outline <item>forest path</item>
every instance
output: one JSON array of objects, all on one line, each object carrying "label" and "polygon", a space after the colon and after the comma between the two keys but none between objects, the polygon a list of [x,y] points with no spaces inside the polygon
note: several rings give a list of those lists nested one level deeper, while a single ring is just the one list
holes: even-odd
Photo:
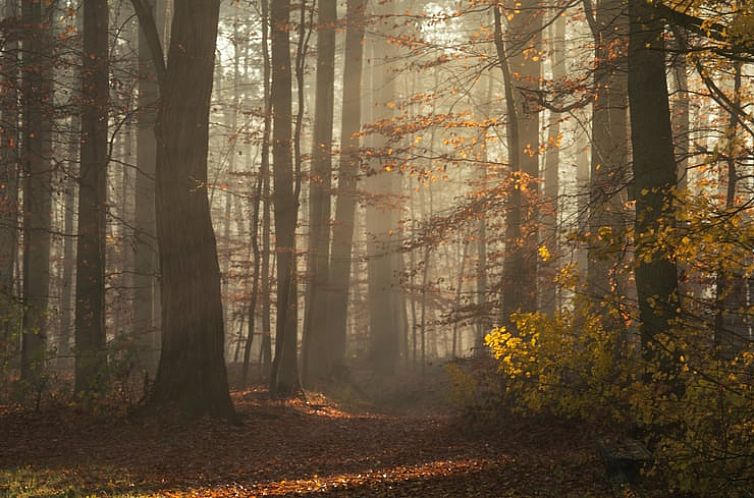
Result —
[{"label": "forest path", "polygon": [[272,401],[259,389],[233,393],[237,409],[245,418],[242,427],[206,421],[186,425],[134,424],[123,421],[92,420],[61,410],[37,416],[4,415],[0,419],[0,496],[24,498],[61,496],[176,497],[324,496],[333,497],[603,497],[612,496],[588,438],[577,430],[516,425],[498,428],[494,435],[471,435],[450,417],[395,415],[343,411],[322,398],[308,403],[302,400]]}]

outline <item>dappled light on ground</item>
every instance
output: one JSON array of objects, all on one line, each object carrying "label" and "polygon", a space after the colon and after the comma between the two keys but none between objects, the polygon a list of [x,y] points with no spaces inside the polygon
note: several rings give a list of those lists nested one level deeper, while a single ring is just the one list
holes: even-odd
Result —
[{"label": "dappled light on ground", "polygon": [[576,430],[503,423],[494,433],[472,434],[450,416],[410,416],[348,410],[320,394],[284,401],[270,399],[263,389],[235,392],[233,398],[245,421],[241,427],[204,420],[190,424],[143,422],[85,417],[66,408],[39,414],[6,414],[0,424],[0,476],[0,495],[17,497],[98,496],[244,497],[249,496],[404,496],[411,497],[456,496],[507,497],[554,496],[577,497],[606,496],[602,470],[587,436]]}]

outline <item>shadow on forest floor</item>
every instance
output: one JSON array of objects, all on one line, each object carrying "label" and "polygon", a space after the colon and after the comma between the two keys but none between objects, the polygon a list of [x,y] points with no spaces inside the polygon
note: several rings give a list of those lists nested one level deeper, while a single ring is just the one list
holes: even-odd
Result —
[{"label": "shadow on forest floor", "polygon": [[389,415],[358,411],[344,411],[323,397],[308,403],[302,400],[271,401],[260,388],[234,392],[235,405],[246,421],[241,427],[206,420],[189,424],[133,423],[124,419],[102,420],[63,410],[38,414],[6,413],[0,417],[0,496],[23,498],[65,496],[301,496],[316,495],[346,497],[392,496],[421,497],[445,496],[516,497],[605,497],[611,494],[589,438],[579,430],[516,424],[499,428],[492,434],[469,434],[451,417]]}]

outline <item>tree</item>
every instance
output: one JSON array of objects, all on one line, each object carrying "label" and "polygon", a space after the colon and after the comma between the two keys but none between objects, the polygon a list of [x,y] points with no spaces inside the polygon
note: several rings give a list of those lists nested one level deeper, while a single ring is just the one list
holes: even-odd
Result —
[{"label": "tree", "polygon": [[615,245],[625,238],[624,229],[626,218],[624,204],[627,199],[625,186],[628,156],[627,77],[625,52],[628,33],[628,23],[624,0],[601,0],[597,5],[596,15],[592,18],[591,10],[586,11],[592,27],[595,44],[594,99],[592,106],[592,140],[589,229],[593,239],[589,246],[587,283],[590,297],[600,307],[613,288],[618,288],[620,293],[625,291],[626,284],[616,277],[616,267],[620,263]]},{"label": "tree", "polygon": [[[154,308],[157,267],[157,258],[155,212],[155,183],[157,146],[154,131],[159,100],[159,88],[152,62],[148,43],[144,31],[140,29],[138,39],[138,64],[139,70],[137,112],[137,150],[135,187],[134,268],[134,331],[140,351],[140,358],[144,367],[153,370],[157,365],[159,345],[159,330],[154,321],[155,312]],[[150,0],[146,4],[153,16],[159,17],[165,6],[165,1]]]},{"label": "tree", "polygon": [[224,329],[220,279],[216,240],[211,221],[207,184],[207,163],[209,132],[209,110],[212,91],[220,0],[196,0],[175,2],[167,63],[163,62],[162,50],[156,25],[147,4],[141,0],[134,0],[133,4],[148,44],[160,87],[160,101],[155,130],[157,147],[156,186],[156,212],[161,280],[162,334],[160,361],[154,386],[149,398],[151,406],[174,406],[187,416],[209,415],[226,418],[236,417],[229,394],[224,357]]},{"label": "tree", "polygon": [[[541,310],[553,314],[558,308],[557,287],[553,281],[553,268],[557,267],[559,247],[558,210],[559,197],[561,146],[562,130],[560,123],[562,116],[558,113],[550,110],[547,128],[547,138],[543,176],[544,181],[543,196],[544,210],[542,224],[543,247],[547,248],[548,257],[542,259],[539,297]],[[566,78],[565,33],[566,18],[560,13],[550,29],[551,53],[551,74],[554,84],[557,85]]]},{"label": "tree", "polygon": [[[535,0],[524,2],[524,9],[506,7],[506,12],[510,17],[507,33],[509,38],[506,50],[497,50],[501,65],[507,66],[507,75],[504,79],[509,123],[507,140],[509,148],[510,186],[507,202],[505,258],[503,272],[502,303],[501,307],[503,322],[508,324],[511,313],[536,310],[537,301],[536,271],[537,267],[537,231],[532,225],[539,172],[539,111],[537,105],[531,102],[530,96],[539,90],[541,70],[542,13]],[[496,8],[495,28],[497,33],[496,38],[502,38],[499,8]]]},{"label": "tree", "polygon": [[23,41],[24,52],[21,73],[22,80],[21,103],[24,117],[21,133],[23,147],[22,162],[24,177],[24,191],[23,213],[24,219],[23,260],[23,302],[24,306],[21,372],[22,379],[35,383],[40,380],[44,366],[48,331],[48,302],[50,275],[51,183],[52,131],[52,24],[53,4],[27,1],[22,3],[22,22],[25,27]]},{"label": "tree", "polygon": [[[0,313],[9,313],[12,308],[13,298],[14,267],[16,262],[18,241],[18,201],[20,162],[19,149],[19,108],[18,104],[19,44],[20,37],[17,0],[6,0],[3,15],[5,23],[4,37],[5,45],[0,65],[4,89],[0,103],[2,114],[2,128],[0,128]],[[11,342],[11,327],[9,323],[1,323],[0,341],[6,345],[0,348],[0,354],[4,355]]]},{"label": "tree", "polygon": [[109,77],[108,30],[108,0],[84,0],[83,6],[82,102],[81,117],[81,165],[79,181],[79,216],[76,279],[76,377],[76,391],[80,393],[90,393],[103,387],[107,364],[105,318],[105,254],[108,146]]},{"label": "tree", "polygon": [[673,192],[677,179],[665,65],[664,40],[664,24],[654,8],[642,0],[629,0],[630,36],[628,65],[629,69],[628,91],[631,113],[631,134],[633,153],[633,169],[636,194],[635,236],[636,252],[636,276],[642,345],[646,356],[659,359],[664,364],[670,361],[654,341],[657,335],[668,332],[677,314],[677,270],[667,247],[655,247],[658,235],[664,226],[673,226]]},{"label": "tree", "polygon": [[[372,162],[373,172],[364,183],[371,198],[366,210],[368,288],[371,360],[375,371],[382,375],[394,373],[400,353],[400,342],[402,322],[399,306],[403,306],[402,300],[398,299],[400,286],[399,272],[402,268],[402,254],[398,252],[398,209],[396,203],[399,198],[400,178],[396,169],[395,158],[390,155],[391,143],[387,130],[376,129],[373,144],[376,150],[383,150]],[[374,37],[375,65],[371,90],[373,110],[372,120],[378,127],[387,123],[395,116],[396,83],[393,68],[398,54],[395,44],[390,43],[391,37],[396,37],[394,13],[397,9],[397,0],[375,5],[375,11],[384,26],[391,26],[385,37]]]},{"label": "tree", "polygon": [[323,0],[319,3],[318,16],[316,106],[314,120],[314,131],[309,196],[309,237],[307,274],[308,278],[304,321],[303,352],[303,377],[305,383],[320,379],[329,374],[332,362],[330,358],[331,344],[325,318],[327,301],[326,286],[329,269],[332,161],[333,120],[335,61],[335,32],[337,17],[337,0]]},{"label": "tree", "polygon": [[357,197],[356,189],[360,165],[359,147],[360,143],[358,133],[361,128],[361,106],[363,51],[363,44],[365,29],[365,13],[367,0],[349,0],[347,4],[346,21],[346,37],[343,76],[343,105],[341,123],[341,153],[339,165],[335,217],[332,232],[332,240],[327,288],[328,292],[326,321],[328,332],[331,338],[331,369],[342,369],[345,360],[348,305],[351,271],[351,264]]},{"label": "tree", "polygon": [[277,254],[277,313],[275,355],[273,362],[271,380],[271,393],[282,395],[292,394],[299,388],[297,358],[297,317],[295,233],[298,206],[294,194],[293,167],[291,153],[292,141],[291,124],[291,88],[292,84],[290,52],[289,27],[291,6],[289,0],[272,1],[270,15],[272,31],[271,42],[272,89],[271,96],[273,119],[272,141],[274,188],[273,194],[275,226],[275,247]]}]

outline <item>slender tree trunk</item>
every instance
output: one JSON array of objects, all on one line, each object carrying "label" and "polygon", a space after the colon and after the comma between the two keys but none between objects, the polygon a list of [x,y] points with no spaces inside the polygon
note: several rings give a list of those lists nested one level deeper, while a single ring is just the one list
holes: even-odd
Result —
[{"label": "slender tree trunk", "polygon": [[[153,320],[157,269],[157,256],[155,210],[155,186],[157,146],[154,133],[159,97],[159,89],[149,47],[144,32],[140,29],[138,40],[139,71],[137,112],[137,165],[135,183],[134,280],[134,299],[133,303],[134,317],[133,325],[142,368],[154,373],[159,355],[159,331]],[[148,7],[155,16],[166,7],[164,0],[149,0]]]},{"label": "slender tree trunk", "polygon": [[[394,373],[400,355],[400,330],[396,325],[395,294],[400,287],[397,242],[398,209],[395,205],[399,188],[399,179],[392,158],[388,156],[372,162],[375,173],[365,183],[372,198],[366,209],[366,227],[368,234],[368,285],[369,293],[371,360],[375,371],[384,376]],[[395,77],[391,70],[392,63],[397,57],[396,48],[382,37],[375,39],[375,53],[380,54],[376,64],[373,85],[374,107],[374,121],[388,120],[395,114],[390,105],[396,97]],[[392,15],[398,8],[395,2],[388,2],[375,9],[384,26],[393,22]],[[389,138],[376,136],[375,145],[378,150],[389,147]]]},{"label": "slender tree trunk", "polygon": [[[469,244],[463,235],[464,240],[462,240],[463,248],[460,257],[460,270],[458,275],[455,302],[455,309],[460,310],[462,303],[462,298],[464,278],[468,248]],[[459,342],[459,322],[457,316],[455,322],[454,322],[452,334],[452,349],[451,351],[453,359],[457,357]]]},{"label": "slender tree trunk", "polygon": [[330,373],[332,366],[331,347],[332,343],[326,321],[327,296],[325,286],[327,282],[329,269],[333,122],[335,59],[335,32],[337,17],[337,0],[322,0],[318,6],[317,91],[312,152],[312,165],[309,195],[309,222],[310,226],[307,275],[309,280],[307,286],[306,314],[304,319],[303,368],[304,382],[311,382],[325,377]]},{"label": "slender tree trunk", "polygon": [[[746,306],[746,286],[748,282],[745,278],[720,268],[716,274],[715,303],[715,344],[719,349],[718,354],[729,359],[739,352],[739,343],[743,342],[740,338],[746,335],[741,333],[742,319],[740,310],[744,310]],[[725,135],[727,143],[725,147],[726,165],[726,177],[721,183],[725,191],[725,209],[730,210],[736,207],[736,195],[738,190],[739,174],[736,162],[736,153],[738,136],[739,120],[738,111],[741,107],[742,67],[741,63],[735,63],[733,89],[732,108],[729,113],[728,124]]]},{"label": "slender tree trunk", "polygon": [[332,340],[332,368],[340,369],[344,366],[346,347],[348,308],[353,242],[357,200],[357,184],[360,165],[359,152],[360,142],[358,134],[361,128],[361,117],[363,46],[365,27],[365,11],[368,0],[348,0],[346,18],[347,22],[343,77],[343,103],[341,125],[341,154],[339,166],[335,220],[332,232],[332,245],[327,286],[328,294],[326,319],[328,331]]},{"label": "slender tree trunk", "polygon": [[271,318],[270,265],[271,213],[270,202],[271,198],[270,181],[270,141],[272,114],[271,87],[271,70],[269,46],[269,29],[270,25],[268,0],[261,0],[262,14],[262,39],[265,112],[262,143],[260,174],[263,182],[262,191],[263,208],[262,219],[262,245],[261,264],[262,280],[261,284],[262,304],[262,340],[260,352],[260,367],[262,371],[262,378],[268,381],[271,377],[272,351]]},{"label": "slender tree trunk", "polygon": [[50,273],[50,246],[52,175],[52,64],[52,6],[41,2],[24,1],[22,5],[22,22],[24,26],[24,52],[22,70],[22,104],[24,119],[22,129],[24,184],[24,202],[23,301],[24,307],[21,370],[22,379],[35,383],[39,381],[44,367],[48,332],[48,301]]},{"label": "slender tree trunk", "polygon": [[495,10],[495,27],[497,52],[504,70],[505,88],[509,124],[508,129],[509,159],[511,174],[511,186],[508,198],[509,207],[506,222],[505,253],[501,307],[503,323],[510,323],[511,313],[534,311],[537,305],[536,273],[537,265],[537,233],[532,225],[534,206],[533,201],[537,191],[537,180],[539,173],[539,113],[535,106],[527,103],[525,91],[538,91],[541,72],[540,58],[528,54],[537,54],[542,50],[541,39],[542,13],[533,0],[528,0],[520,10],[508,8],[505,13],[511,17],[508,31],[509,45],[506,50],[502,42],[502,31],[499,8]]},{"label": "slender tree trunk", "polygon": [[161,97],[156,127],[157,151],[156,200],[157,230],[160,252],[162,319],[162,347],[156,381],[149,401],[155,407],[176,407],[186,416],[208,415],[226,418],[235,418],[229,393],[224,357],[224,328],[219,267],[216,240],[211,221],[207,184],[207,164],[209,133],[209,114],[212,91],[220,1],[216,0],[176,2],[172,25],[167,67],[163,64],[157,28],[144,3],[134,0],[157,70]]},{"label": "slender tree trunk", "polygon": [[108,36],[109,18],[107,0],[85,0],[83,4],[83,25],[81,167],[79,179],[79,214],[76,281],[76,392],[81,393],[90,393],[104,388],[107,364],[105,318],[105,254],[108,148],[109,74]]},{"label": "slender tree trunk", "polygon": [[672,361],[656,344],[657,335],[668,331],[677,313],[677,273],[675,265],[666,249],[655,250],[656,235],[665,227],[673,224],[673,205],[672,194],[677,178],[665,67],[664,39],[664,23],[656,15],[654,8],[643,0],[629,0],[630,34],[628,92],[630,100],[634,179],[637,194],[635,227],[636,259],[636,283],[639,303],[641,340],[646,359],[659,361],[667,368],[673,368]]},{"label": "slender tree trunk", "polygon": [[64,241],[63,260],[62,291],[61,296],[62,306],[61,329],[58,344],[58,354],[64,358],[71,353],[71,344],[72,326],[74,322],[75,304],[73,300],[74,292],[74,281],[76,257],[76,247],[77,243],[75,222],[77,185],[75,178],[79,168],[75,165],[78,161],[81,138],[81,123],[79,111],[75,111],[70,120],[70,131],[69,150],[68,154],[70,161],[64,188],[64,229],[65,237]]},{"label": "slender tree trunk", "polygon": [[271,381],[271,392],[277,395],[290,395],[299,388],[297,358],[297,305],[295,297],[295,230],[297,207],[294,195],[293,165],[291,160],[292,136],[291,94],[292,86],[289,29],[291,4],[289,0],[281,0],[272,2],[270,13],[272,32],[272,86],[271,97],[273,116],[273,131],[272,138],[274,186],[273,199],[275,211],[275,247],[277,255],[277,311],[275,357],[273,361]]},{"label": "slender tree trunk", "polygon": [[[558,294],[554,278],[557,271],[559,247],[558,232],[559,172],[560,167],[561,115],[550,110],[544,169],[544,211],[542,219],[543,226],[542,231],[543,242],[542,246],[546,248],[548,256],[541,259],[540,272],[540,289],[539,293],[540,305],[540,310],[551,315],[558,309]],[[562,81],[566,76],[565,53],[565,30],[566,20],[564,15],[559,15],[550,29],[550,34],[552,50],[550,58],[551,62],[551,75],[554,82]]]},{"label": "slender tree trunk", "polygon": [[[598,5],[595,20],[595,59],[596,67],[594,75],[595,99],[592,108],[592,140],[589,230],[592,236],[588,252],[588,292],[598,309],[606,304],[605,299],[613,293],[621,294],[625,284],[616,275],[616,268],[620,263],[613,247],[625,238],[626,214],[624,204],[627,199],[625,186],[627,176],[628,150],[627,83],[625,48],[628,32],[628,20],[625,9],[625,0],[601,0]],[[613,323],[616,328],[623,324]]]}]

